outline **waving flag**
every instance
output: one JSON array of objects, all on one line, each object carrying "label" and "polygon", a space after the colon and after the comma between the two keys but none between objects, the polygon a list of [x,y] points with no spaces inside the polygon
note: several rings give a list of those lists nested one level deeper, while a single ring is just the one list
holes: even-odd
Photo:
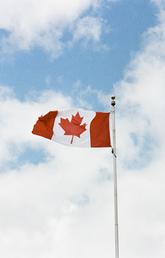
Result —
[{"label": "waving flag", "polygon": [[45,115],[40,117],[34,126],[32,133],[49,139],[62,144],[71,146],[84,147],[111,147],[110,134],[110,112],[98,112],[82,110],[66,110],[64,111],[51,111]]}]

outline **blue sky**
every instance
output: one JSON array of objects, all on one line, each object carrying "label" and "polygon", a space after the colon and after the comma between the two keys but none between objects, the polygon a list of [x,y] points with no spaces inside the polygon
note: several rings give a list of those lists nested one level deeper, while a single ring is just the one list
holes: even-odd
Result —
[{"label": "blue sky", "polygon": [[[148,1],[138,0],[140,1],[133,1],[128,0],[124,1],[119,1],[112,3],[105,2],[97,11],[94,15],[104,20],[104,27],[100,38],[100,42],[96,45],[90,42],[84,45],[82,40],[78,42],[72,47],[66,47],[60,55],[59,57],[53,58],[42,49],[38,47],[34,47],[27,51],[25,50],[19,51],[11,55],[7,53],[0,63],[0,83],[3,85],[8,85],[14,89],[14,91],[19,98],[24,98],[33,91],[40,91],[46,89],[54,89],[62,91],[65,94],[69,95],[76,82],[80,81],[83,88],[89,85],[93,88],[107,92],[109,92],[113,85],[122,78],[125,69],[131,59],[141,47],[141,43],[143,35],[147,28],[152,27],[156,22],[156,7]],[[66,31],[63,36],[65,42],[71,35]],[[85,15],[91,15],[91,11],[87,11]],[[105,49],[101,46],[101,45],[105,45]]]},{"label": "blue sky", "polygon": [[70,148],[31,134],[31,130],[38,117],[53,109],[68,109],[78,107],[97,110],[109,110],[111,94],[116,94],[117,104],[116,116],[119,211],[120,252],[122,258],[165,258],[165,226],[164,219],[165,209],[163,205],[165,193],[164,183],[165,179],[165,164],[164,160],[165,146],[164,121],[165,105],[164,98],[165,92],[165,0],[46,0],[18,0],[6,1],[0,0],[0,133],[1,137],[0,154],[0,256],[4,258],[87,258],[114,257],[113,175],[111,150],[107,148],[96,149],[86,148]]}]

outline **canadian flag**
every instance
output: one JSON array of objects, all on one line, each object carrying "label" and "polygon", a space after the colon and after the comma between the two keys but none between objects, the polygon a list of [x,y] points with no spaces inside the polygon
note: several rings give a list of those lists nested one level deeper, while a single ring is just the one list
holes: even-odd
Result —
[{"label": "canadian flag", "polygon": [[110,132],[110,112],[98,112],[83,110],[78,110],[51,111],[45,115],[38,118],[38,120],[34,126],[32,133],[49,139],[62,144],[71,146],[84,147],[111,147]]}]

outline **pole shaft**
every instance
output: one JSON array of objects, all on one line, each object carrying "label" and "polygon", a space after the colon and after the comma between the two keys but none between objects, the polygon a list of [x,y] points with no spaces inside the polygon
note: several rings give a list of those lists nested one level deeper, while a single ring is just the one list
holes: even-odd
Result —
[{"label": "pole shaft", "polygon": [[113,142],[112,143],[113,161],[113,165],[114,183],[114,210],[115,228],[115,258],[119,258],[119,238],[118,221],[118,202],[117,185],[117,164],[116,147],[116,136],[115,119],[115,97],[112,97],[112,113],[111,111],[112,117],[112,138]]}]

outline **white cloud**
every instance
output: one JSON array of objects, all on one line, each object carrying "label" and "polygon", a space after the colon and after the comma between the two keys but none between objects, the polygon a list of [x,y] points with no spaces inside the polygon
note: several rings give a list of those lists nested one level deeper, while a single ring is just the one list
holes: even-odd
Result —
[{"label": "white cloud", "polygon": [[[158,152],[163,151],[165,146],[164,131],[165,121],[161,118],[164,116],[165,108],[164,101],[165,89],[164,85],[165,75],[165,64],[164,60],[165,51],[164,47],[165,37],[165,28],[164,30],[165,18],[160,24],[151,29],[145,34],[146,40],[146,44],[144,48],[134,59],[130,64],[125,74],[124,80],[117,85],[116,93],[119,97],[120,108],[123,112],[120,114],[122,119],[127,118],[127,130],[130,134],[134,134],[137,136],[136,140],[138,141],[137,150],[134,154],[135,157],[142,159],[141,155],[147,155],[150,151],[157,159]],[[128,146],[131,152],[133,145],[133,137],[131,138],[132,145]],[[125,144],[123,141],[122,153],[124,153]],[[122,121],[120,125],[122,126]],[[143,154],[141,151],[143,149]]]},{"label": "white cloud", "polygon": [[102,28],[102,21],[95,17],[85,16],[87,17],[84,17],[79,20],[78,21],[75,26],[74,32],[74,36],[73,41],[78,41],[85,38],[87,42],[88,41],[94,41],[99,42],[100,38],[101,38]]},{"label": "white cloud", "polygon": [[[165,253],[165,241],[164,218],[165,210],[162,205],[165,196],[164,187],[162,183],[165,179],[164,169],[165,170],[164,154],[165,152],[165,137],[164,132],[165,122],[164,118],[165,108],[164,95],[165,97],[165,89],[164,85],[165,77],[165,58],[164,60],[165,51],[164,47],[165,41],[165,19],[161,17],[165,15],[164,2],[160,6],[160,23],[156,26],[150,29],[144,36],[144,47],[137,55],[128,66],[123,80],[115,85],[115,91],[117,98],[117,104],[119,108],[117,123],[118,125],[118,138],[119,158],[122,163],[121,172],[128,171],[120,182],[120,204],[121,242],[121,253],[123,257],[164,257]],[[131,244],[131,248],[126,248]]]},{"label": "white cloud", "polygon": [[[54,56],[59,54],[62,50],[63,46],[63,41],[62,39],[64,31],[74,25],[74,23],[76,27],[77,20],[80,16],[84,17],[86,12],[93,8],[99,7],[100,1],[98,0],[80,0],[76,1],[70,0],[71,1],[65,0],[58,1],[56,0],[47,0],[49,1],[41,0],[40,1],[34,0],[14,0],[12,1],[8,0],[4,1],[0,0],[0,29],[3,30],[4,34],[1,39],[1,51],[4,51],[27,50],[37,46],[43,48]],[[92,35],[90,31],[91,38],[93,35],[93,40],[98,40],[98,32],[94,31],[94,26],[92,22],[92,29],[91,27]],[[95,19],[95,25],[96,23],[96,17]],[[81,39],[83,36],[81,34]],[[96,31],[96,24],[95,29]],[[74,30],[73,33],[74,36]]]},{"label": "white cloud", "polygon": [[[5,174],[1,168],[0,181],[0,202],[2,210],[0,217],[0,243],[0,255],[3,257],[19,258],[24,257],[52,257],[55,255],[63,257],[83,257],[90,254],[90,256],[95,255],[95,245],[96,241],[100,244],[97,253],[102,253],[102,249],[111,251],[105,241],[102,241],[102,236],[107,230],[107,242],[112,233],[105,228],[110,224],[109,217],[113,217],[111,212],[104,214],[102,199],[99,192],[102,192],[102,197],[109,203],[109,192],[111,196],[112,188],[103,188],[108,182],[103,180],[100,186],[97,179],[101,177],[99,168],[107,170],[109,165],[106,159],[106,155],[109,155],[109,151],[94,151],[87,149],[70,149],[40,138],[31,134],[32,125],[39,115],[57,107],[68,108],[73,105],[71,99],[67,98],[56,92],[46,92],[40,97],[34,101],[28,99],[24,102],[19,101],[7,88],[1,86],[1,91],[3,95],[0,102],[1,110],[0,120],[1,122],[1,150],[0,154],[1,164],[6,164],[6,169]],[[25,150],[28,145],[33,149],[44,150],[47,157],[46,161],[40,161],[37,165],[29,163],[25,160],[25,164],[14,169],[7,167],[7,161],[12,160],[14,154],[19,155],[18,147],[21,148],[20,152]],[[98,231],[98,238],[92,232],[88,232],[89,239],[86,238],[86,232],[89,226]],[[103,226],[101,222],[102,216],[109,221],[108,224]],[[94,220],[94,209],[98,210],[97,215]],[[88,200],[87,202],[81,202],[85,195]],[[111,202],[108,209],[112,209],[112,204]],[[14,145],[13,151],[9,146]],[[96,202],[96,196],[99,201]],[[86,249],[83,248],[85,243]],[[2,152],[5,151],[6,155]]]},{"label": "white cloud", "polygon": [[[48,109],[51,109],[52,107],[57,108],[57,106],[64,107],[68,106],[69,108],[72,104],[72,100],[68,97],[63,97],[63,95],[59,93],[50,91],[45,92],[37,98],[37,102],[33,100],[28,100],[28,99],[24,102],[19,101],[14,95],[12,91],[9,88],[1,86],[0,89],[0,100],[1,114],[0,116],[1,132],[0,161],[8,160],[15,157],[19,151],[24,148],[24,144],[28,144],[33,141],[33,136],[29,133],[32,130],[31,125],[35,123],[36,118],[42,114],[40,113],[46,113]],[[12,130],[10,129],[12,124]]]}]

